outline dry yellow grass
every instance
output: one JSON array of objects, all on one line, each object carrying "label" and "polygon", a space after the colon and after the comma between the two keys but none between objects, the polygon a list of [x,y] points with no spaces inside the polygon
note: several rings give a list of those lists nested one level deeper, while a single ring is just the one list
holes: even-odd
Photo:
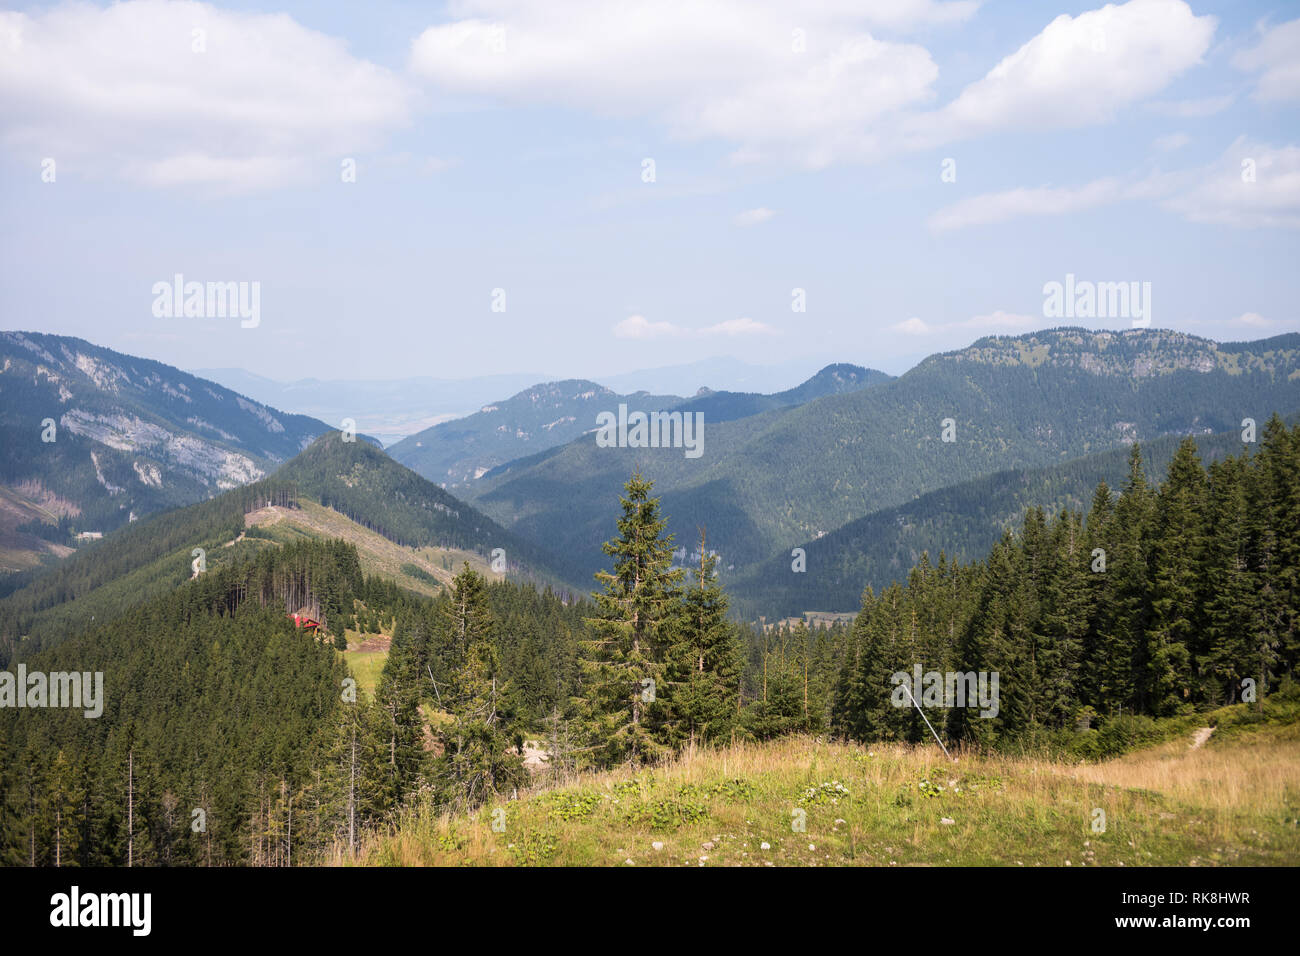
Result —
[{"label": "dry yellow grass", "polygon": [[[535,790],[467,814],[440,813],[426,807],[409,811],[396,827],[368,839],[355,862],[374,865],[711,865],[1134,865],[1297,864],[1300,858],[1300,744],[1286,730],[1233,737],[1190,752],[1187,739],[1095,765],[967,753],[950,763],[936,747],[893,745],[861,747],[805,737],[687,752],[670,762],[634,773],[629,768],[542,782]],[[505,832],[493,831],[493,811],[504,811]],[[1098,809],[1105,813],[1105,830],[1095,830]],[[332,863],[354,862],[339,852]]]}]

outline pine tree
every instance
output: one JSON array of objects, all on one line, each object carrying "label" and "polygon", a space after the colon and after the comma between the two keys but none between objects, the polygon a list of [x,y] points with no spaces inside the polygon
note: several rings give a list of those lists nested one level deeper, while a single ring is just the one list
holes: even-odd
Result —
[{"label": "pine tree", "polygon": [[1247,500],[1247,459],[1230,457],[1210,465],[1206,545],[1200,588],[1205,621],[1196,645],[1199,699],[1221,706],[1236,702],[1243,678],[1249,677],[1264,687],[1273,655],[1262,656],[1257,652],[1268,643],[1263,635],[1263,616],[1258,605],[1256,576],[1249,564],[1250,517]]},{"label": "pine tree", "polygon": [[1293,671],[1300,662],[1300,427],[1288,430],[1275,413],[1265,425],[1257,458],[1250,505],[1255,532],[1253,549],[1255,565],[1259,571],[1259,604],[1264,626],[1259,654],[1262,658],[1277,654],[1282,671]]},{"label": "pine tree", "polygon": [[453,581],[453,588],[440,609],[437,645],[432,655],[436,660],[435,671],[437,681],[447,682],[464,667],[469,647],[479,640],[490,640],[494,623],[491,610],[486,597],[486,583],[481,575],[470,573],[468,562]]},{"label": "pine tree", "polygon": [[1135,443],[1130,452],[1128,475],[1110,520],[1103,525],[1103,537],[1098,545],[1106,551],[1105,589],[1096,626],[1099,636],[1095,659],[1098,693],[1096,709],[1104,713],[1135,712],[1139,707],[1141,679],[1148,649],[1144,637],[1147,621],[1149,596],[1147,556],[1153,512],[1152,495],[1146,479],[1139,446]]},{"label": "pine tree", "polygon": [[1151,554],[1151,615],[1146,634],[1145,671],[1142,681],[1142,703],[1154,715],[1171,715],[1190,702],[1191,668],[1190,645],[1200,626],[1199,590],[1204,547],[1204,473],[1192,439],[1182,441],[1169,467],[1168,476],[1157,497]]},{"label": "pine tree", "polygon": [[659,499],[649,496],[654,484],[635,473],[625,485],[625,494],[620,497],[622,512],[617,524],[618,536],[603,545],[603,552],[613,558],[613,571],[595,574],[604,587],[593,595],[599,615],[589,621],[595,636],[583,643],[585,676],[581,694],[587,734],[598,762],[609,764],[626,760],[638,764],[665,752],[655,730],[661,715],[657,701],[659,684],[664,681],[664,655],[674,642],[672,627],[681,619],[677,606],[682,571],[672,569],[672,536],[665,535],[666,521],[659,512]]},{"label": "pine tree", "polygon": [[383,785],[376,798],[384,808],[393,808],[399,805],[415,784],[423,761],[423,720],[419,705],[425,681],[419,671],[418,659],[412,643],[413,631],[410,621],[404,618],[395,628],[386,662],[376,687],[373,714],[377,733],[384,749]]},{"label": "pine tree", "polygon": [[505,688],[502,684],[500,663],[494,640],[494,620],[487,602],[483,578],[467,565],[454,581],[451,604],[458,626],[453,633],[465,635],[468,642],[463,655],[463,663],[451,680],[447,700],[454,719],[439,731],[443,746],[442,773],[447,783],[447,798],[458,806],[473,808],[489,800],[494,794],[520,786],[525,778],[521,755],[509,753],[510,744],[501,709]]},{"label": "pine tree", "polygon": [[1109,575],[1109,556],[1106,549],[1112,548],[1114,500],[1109,487],[1103,480],[1095,490],[1084,528],[1086,553],[1080,557],[1087,569],[1086,582],[1089,616],[1087,629],[1083,637],[1082,657],[1083,661],[1077,686],[1079,698],[1084,705],[1091,708],[1089,715],[1096,713],[1101,694],[1101,672],[1105,641],[1101,629],[1105,616],[1113,579]]},{"label": "pine tree", "polygon": [[1082,702],[1079,685],[1085,638],[1090,628],[1093,611],[1089,564],[1090,557],[1080,515],[1064,511],[1051,526],[1050,564],[1040,591],[1040,617],[1038,629],[1041,639],[1036,667],[1041,682],[1037,687],[1042,722],[1059,728],[1071,721]]},{"label": "pine tree", "polygon": [[82,824],[81,813],[83,798],[78,786],[78,774],[64,751],[60,748],[51,766],[46,783],[48,795],[48,823],[53,843],[52,861],[55,866],[66,866],[74,864],[77,857]]},{"label": "pine tree", "polygon": [[674,630],[674,643],[668,652],[667,721],[674,739],[705,740],[719,739],[729,734],[737,709],[741,664],[739,641],[734,627],[728,619],[728,600],[717,579],[717,556],[708,552],[705,533],[701,528],[698,564],[690,587],[685,590],[680,620]]},{"label": "pine tree", "polygon": [[382,792],[385,782],[383,742],[375,734],[375,721],[368,706],[359,702],[345,702],[337,710],[323,778],[322,795],[318,813],[322,818],[316,825],[321,832],[332,834],[336,842],[351,854],[355,853],[365,829],[383,813]]}]

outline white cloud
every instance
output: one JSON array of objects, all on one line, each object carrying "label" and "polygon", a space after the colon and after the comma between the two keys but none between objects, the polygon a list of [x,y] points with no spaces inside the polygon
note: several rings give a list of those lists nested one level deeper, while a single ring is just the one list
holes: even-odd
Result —
[{"label": "white cloud", "polygon": [[686,328],[667,321],[652,322],[640,315],[633,315],[614,325],[614,335],[619,338],[643,340],[658,338],[696,338],[719,335],[731,337],[758,334],[771,334],[775,331],[770,326],[749,318],[730,319],[699,329]]},{"label": "white cloud", "polygon": [[868,4],[837,0],[793,9],[781,0],[633,0],[615,5],[599,0],[554,0],[542,5],[513,0],[465,0],[455,7],[455,21],[427,28],[411,45],[411,69],[446,93],[476,96],[517,104],[561,104],[606,116],[650,118],[684,139],[716,138],[735,143],[737,162],[777,156],[811,166],[874,154],[880,149],[879,121],[893,112],[927,102],[939,70],[926,49],[916,44],[873,36],[872,30],[902,31],[929,23],[963,19],[973,13],[976,4],[892,0]]},{"label": "white cloud", "polygon": [[1008,127],[1052,128],[1081,126],[1109,121],[1122,107],[1153,94],[1200,61],[1209,46],[1217,25],[1214,16],[1196,16],[1183,0],[1132,0],[1124,5],[1108,5],[1076,16],[1060,15],[1031,40],[1003,60],[982,79],[966,87],[955,100],[941,110],[913,120],[909,132],[920,143],[936,144]]},{"label": "white cloud", "polygon": [[703,328],[698,333],[702,335],[719,335],[732,336],[758,334],[771,334],[774,330],[764,323],[746,317],[737,319],[728,320]]},{"label": "white cloud", "polygon": [[638,339],[647,339],[678,335],[681,331],[678,327],[668,322],[651,322],[641,315],[633,315],[619,322],[614,328],[614,333],[617,338]]},{"label": "white cloud", "polygon": [[1261,101],[1291,101],[1300,99],[1300,18],[1262,31],[1263,36],[1257,45],[1236,55],[1233,59],[1233,65],[1245,71],[1259,74],[1254,96]]},{"label": "white cloud", "polygon": [[905,334],[919,336],[931,334],[934,330],[933,328],[918,317],[912,317],[890,326],[891,330]]},{"label": "white cloud", "polygon": [[997,223],[1025,216],[1059,215],[1117,201],[1125,194],[1122,185],[1116,179],[1106,178],[1075,187],[1053,187],[1019,188],[1001,192],[976,195],[940,209],[929,218],[928,223],[931,229],[942,232],[971,226]]},{"label": "white cloud", "polygon": [[1229,320],[1227,324],[1231,326],[1245,327],[1255,329],[1269,329],[1278,327],[1285,324],[1279,321],[1268,319],[1257,313],[1251,312],[1246,312]]},{"label": "white cloud", "polygon": [[769,220],[775,215],[774,211],[765,207],[754,208],[741,213],[734,217],[733,221],[735,225],[742,227],[751,227],[765,222]]},{"label": "white cloud", "polygon": [[[928,218],[930,228],[939,232],[1002,222],[1028,216],[1061,215],[1122,201],[1153,200],[1191,222],[1215,223],[1245,228],[1300,226],[1300,146],[1274,147],[1240,137],[1215,162],[1202,167],[1149,175],[1143,178],[1106,178],[1071,187],[1024,189],[977,195],[942,208]],[[1253,164],[1253,179],[1245,175],[1246,162]]]},{"label": "white cloud", "polygon": [[[444,92],[525,104],[562,104],[609,116],[651,118],[682,138],[715,138],[734,144],[733,164],[778,159],[816,168],[843,161],[872,161],[901,151],[922,149],[1006,128],[1075,126],[1109,121],[1120,108],[1148,96],[1200,61],[1216,29],[1214,16],[1195,16],[1184,0],[1135,0],[1055,20],[943,108],[922,113],[933,99],[938,68],[925,47],[879,33],[970,17],[974,4],[899,1],[865,4],[835,0],[799,9],[795,23],[788,5],[777,0],[629,0],[616,6],[596,0],[553,0],[542,6],[515,0],[463,0],[455,9],[456,20],[428,28],[412,43],[411,68]],[[801,30],[807,47],[798,53],[792,31]]]},{"label": "white cloud", "polygon": [[[1300,226],[1300,147],[1290,146],[1276,148],[1241,137],[1217,161],[1184,177],[1185,183],[1164,204],[1191,222],[1212,223],[1247,228]],[[1246,175],[1248,162],[1254,165],[1253,181]]]},{"label": "white cloud", "polygon": [[78,168],[161,186],[201,186],[224,190],[253,189],[281,184],[314,174],[338,176],[341,160],[377,146],[386,133],[406,122],[412,91],[397,75],[349,54],[343,41],[303,27],[288,16],[225,11],[204,3],[131,0],[102,8],[74,3],[35,13],[0,12],[0,141],[10,150],[60,162],[59,173]]}]

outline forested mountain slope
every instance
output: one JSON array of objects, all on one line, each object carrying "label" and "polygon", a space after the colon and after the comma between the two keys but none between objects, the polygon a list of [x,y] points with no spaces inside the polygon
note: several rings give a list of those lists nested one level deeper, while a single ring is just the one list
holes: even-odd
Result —
[{"label": "forested mountain slope", "polygon": [[[792,548],[749,567],[726,583],[739,610],[748,617],[784,618],[810,610],[848,610],[858,607],[863,588],[869,585],[878,590],[905,577],[924,553],[966,563],[986,553],[1007,529],[1018,526],[1027,508],[1040,507],[1049,514],[1086,508],[1098,483],[1118,488],[1128,470],[1129,447],[1125,446],[1045,468],[1005,470],[930,492],[910,502],[863,516],[824,536],[800,543],[803,570],[796,572]],[[1205,463],[1254,449],[1257,444],[1243,444],[1241,430],[1196,439]],[[1141,444],[1141,451],[1151,478],[1161,480],[1181,439],[1174,435]]]},{"label": "forested mountain slope", "polygon": [[[294,506],[300,498],[316,502],[350,522],[406,549],[441,549],[462,559],[468,551],[512,576],[559,585],[563,578],[538,548],[503,529],[474,509],[388,458],[384,452],[361,440],[346,442],[340,432],[329,432],[270,478],[195,504],[138,521],[47,570],[29,577],[26,584],[0,601],[0,662],[53,645],[96,619],[106,620],[147,599],[164,595],[192,576],[193,549],[203,549],[205,562],[214,568],[248,559],[277,536],[265,531],[246,533],[247,515],[270,506]],[[413,551],[409,561],[425,574],[402,572],[393,575],[404,587],[418,589],[446,576]],[[297,523],[300,536],[344,536],[341,523],[321,524],[316,532],[306,521]]]},{"label": "forested mountain slope", "polygon": [[600,519],[629,473],[638,469],[654,479],[678,542],[693,541],[696,526],[708,525],[710,545],[721,552],[723,569],[741,567],[825,534],[863,515],[903,504],[927,492],[1011,468],[1044,467],[1139,440],[1148,441],[1166,435],[1211,434],[1240,428],[1244,417],[1263,423],[1274,411],[1286,415],[1300,409],[1300,334],[1253,342],[1221,344],[1179,332],[1139,329],[1108,333],[1066,328],[1011,337],[985,337],[964,350],[933,356],[895,381],[733,421],[705,425],[703,455],[688,459],[680,448],[598,448],[591,434],[560,448],[495,469],[465,491],[476,505],[513,530],[593,568],[599,565]]},{"label": "forested mountain slope", "polygon": [[780,392],[769,394],[726,391],[711,391],[675,406],[674,410],[703,413],[707,422],[714,423],[739,419],[771,410],[799,405],[829,395],[846,393],[893,380],[895,377],[879,371],[849,364],[840,363],[827,366],[799,386]]},{"label": "forested mountain slope", "polygon": [[585,380],[568,380],[534,385],[503,401],[491,403],[470,416],[439,424],[410,436],[388,449],[393,458],[431,481],[453,488],[472,482],[497,465],[569,442],[591,429],[597,413],[626,401],[648,409],[668,408],[682,401],[678,396],[658,396],[642,393],[624,396],[594,382]]},{"label": "forested mountain slope", "polygon": [[616,410],[620,403],[645,411],[668,409],[704,413],[707,422],[719,422],[748,417],[768,410],[795,406],[826,395],[845,393],[893,379],[885,373],[844,363],[826,367],[797,387],[771,394],[703,390],[691,399],[645,393],[621,394],[590,381],[572,380],[535,385],[506,400],[485,406],[478,413],[433,427],[395,444],[389,451],[393,457],[429,479],[452,488],[473,483],[497,466],[562,445],[592,431],[598,413]]}]

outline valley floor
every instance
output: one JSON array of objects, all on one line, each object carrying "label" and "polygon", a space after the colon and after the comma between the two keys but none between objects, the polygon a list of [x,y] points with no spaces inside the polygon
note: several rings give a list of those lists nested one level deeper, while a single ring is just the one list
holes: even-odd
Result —
[{"label": "valley floor", "polygon": [[363,865],[658,865],[721,866],[826,865],[1184,866],[1300,864],[1300,722],[1235,724],[1194,746],[1198,733],[1094,765],[1026,757],[960,754],[953,764],[935,746],[857,746],[804,737],[686,753],[671,763],[634,773],[626,770],[587,775],[461,816],[415,811],[392,832],[366,844],[356,861]]}]

